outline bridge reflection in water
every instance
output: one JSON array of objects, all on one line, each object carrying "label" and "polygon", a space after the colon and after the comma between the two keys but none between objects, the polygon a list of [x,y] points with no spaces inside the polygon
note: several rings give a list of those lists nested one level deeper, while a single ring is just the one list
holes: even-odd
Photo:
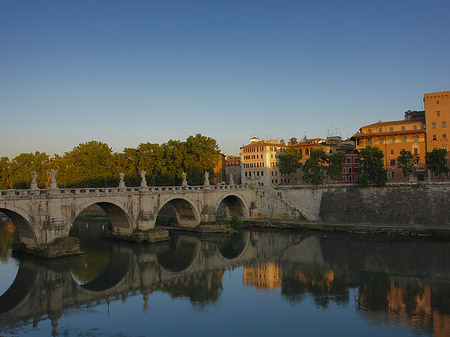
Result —
[{"label": "bridge reflection in water", "polygon": [[63,334],[59,321],[72,308],[91,308],[116,301],[126,302],[129,298],[142,297],[140,310],[148,310],[150,294],[157,292],[169,294],[172,299],[188,299],[194,308],[201,311],[219,303],[225,291],[224,272],[241,267],[244,287],[261,292],[269,290],[279,292],[284,302],[297,306],[311,298],[316,308],[324,310],[334,305],[355,307],[359,317],[370,326],[394,326],[410,329],[418,333],[437,336],[448,336],[450,325],[450,245],[447,241],[409,239],[395,239],[384,237],[330,235],[287,233],[245,232],[237,236],[198,236],[173,233],[170,243],[147,246],[120,244],[99,240],[98,249],[87,250],[83,256],[61,260],[45,261],[19,257],[20,263],[17,275],[11,286],[0,298],[0,335],[25,326],[39,327],[41,321],[52,320],[53,335]]}]

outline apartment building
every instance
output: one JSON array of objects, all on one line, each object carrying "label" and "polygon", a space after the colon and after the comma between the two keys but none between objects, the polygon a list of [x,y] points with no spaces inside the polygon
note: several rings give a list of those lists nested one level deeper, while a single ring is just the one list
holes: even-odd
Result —
[{"label": "apartment building", "polygon": [[242,184],[257,184],[266,186],[269,185],[278,185],[280,180],[280,174],[277,165],[277,154],[288,146],[282,140],[279,141],[274,139],[264,140],[254,137],[250,139],[250,144],[244,145],[240,148],[241,152],[241,180]]}]

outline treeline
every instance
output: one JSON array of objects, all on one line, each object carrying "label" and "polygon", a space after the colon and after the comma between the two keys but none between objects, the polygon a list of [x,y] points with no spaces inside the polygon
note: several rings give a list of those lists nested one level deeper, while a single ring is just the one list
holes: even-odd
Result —
[{"label": "treeline", "polygon": [[50,184],[50,170],[57,169],[56,179],[59,187],[97,187],[118,186],[121,172],[125,174],[124,180],[127,186],[139,186],[141,182],[140,170],[145,170],[148,184],[152,186],[181,185],[183,172],[187,173],[187,181],[189,185],[204,185],[204,172],[209,171],[210,180],[214,177],[214,169],[219,160],[220,151],[215,139],[198,134],[189,137],[184,141],[170,140],[165,144],[142,143],[136,148],[126,148],[120,153],[115,152],[105,143],[94,141],[83,143],[61,156],[55,155],[51,157],[45,153],[23,153],[10,160],[6,157],[0,158],[0,189],[18,189],[29,188],[32,179],[31,172],[35,170],[38,176],[37,183],[39,188],[48,188]]}]

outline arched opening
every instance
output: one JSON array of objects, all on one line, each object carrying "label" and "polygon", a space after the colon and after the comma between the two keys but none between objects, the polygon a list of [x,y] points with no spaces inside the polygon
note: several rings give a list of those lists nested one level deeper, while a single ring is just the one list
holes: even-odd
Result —
[{"label": "arched opening", "polygon": [[132,232],[132,228],[127,214],[122,208],[112,203],[106,202],[99,202],[83,208],[82,210],[71,223],[71,229],[69,235],[77,237],[85,241],[95,241],[101,237],[103,237],[104,231],[108,230],[128,234]]},{"label": "arched opening", "polygon": [[158,213],[156,220],[156,226],[170,226],[175,225],[189,227],[194,227],[199,224],[199,217],[193,205],[188,201],[183,199],[177,198],[169,201],[163,205]]},{"label": "arched opening", "polygon": [[417,177],[418,177],[418,181],[424,181],[425,179],[425,175],[423,173],[419,173]]},{"label": "arched opening", "polygon": [[216,219],[230,219],[235,214],[242,218],[246,218],[247,216],[246,208],[244,202],[238,197],[234,195],[229,195],[223,199],[219,204],[216,209]]},{"label": "arched opening", "polygon": [[19,241],[24,244],[28,247],[37,247],[38,243],[37,239],[31,225],[24,217],[16,212],[6,209],[0,207],[0,212],[7,216],[2,218],[9,219],[14,225],[17,230],[18,238]]},{"label": "arched opening", "polygon": [[157,254],[158,261],[163,268],[168,271],[175,272],[180,272],[188,269],[194,260],[200,248],[200,242],[195,237],[189,236],[185,236],[174,233],[171,238],[168,250],[161,253]]}]

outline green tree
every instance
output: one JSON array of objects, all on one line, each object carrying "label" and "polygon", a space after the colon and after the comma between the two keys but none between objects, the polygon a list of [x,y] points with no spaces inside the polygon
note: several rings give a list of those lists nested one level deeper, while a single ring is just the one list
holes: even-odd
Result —
[{"label": "green tree", "polygon": [[342,175],[343,168],[345,163],[345,153],[341,151],[339,152],[335,152],[332,154],[328,156],[328,163],[327,172],[329,177],[333,180],[339,180]]},{"label": "green tree", "polygon": [[449,168],[447,162],[446,163],[447,150],[445,149],[438,149],[434,148],[431,152],[427,152],[426,155],[426,160],[427,168],[435,174],[441,175],[441,174],[449,172]]},{"label": "green tree", "polygon": [[383,161],[384,155],[382,151],[378,148],[374,146],[368,146],[360,151],[360,171],[359,182],[364,188],[370,185],[379,186],[384,186],[387,181],[387,172],[384,166]]},{"label": "green tree", "polygon": [[288,175],[292,173],[296,172],[296,170],[302,167],[302,163],[299,161],[302,159],[302,155],[299,149],[292,147],[285,150],[277,154],[278,163],[277,163],[280,173],[284,175]]},{"label": "green tree", "polygon": [[29,188],[31,181],[31,172],[35,170],[38,176],[37,182],[39,187],[41,188],[45,187],[50,167],[50,157],[45,153],[37,152],[33,153],[23,153],[15,157],[9,164],[8,174],[10,180],[9,187],[16,189]]},{"label": "green tree", "polygon": [[112,169],[114,161],[113,160],[112,150],[107,144],[96,141],[91,141],[79,145],[70,152],[66,152],[63,157],[57,159],[57,170],[58,168],[57,179],[58,185],[62,187],[98,187],[111,186],[114,178]]},{"label": "green tree", "polygon": [[310,153],[310,157],[306,160],[302,168],[304,174],[302,178],[305,183],[311,183],[315,185],[321,184],[325,178],[327,170],[328,162],[328,158],[325,152],[321,147],[317,149],[312,149]]},{"label": "green tree", "polygon": [[210,181],[211,183],[214,176],[214,169],[219,160],[220,150],[215,140],[209,137],[203,136],[200,134],[188,137],[185,143],[186,149],[186,155],[183,166],[187,175],[187,180],[190,185],[203,185],[204,181],[204,174],[207,170],[209,173]]},{"label": "green tree", "polygon": [[400,150],[400,154],[397,159],[397,167],[401,169],[402,169],[403,175],[404,177],[408,177],[410,175],[414,172],[413,158],[414,158],[411,152],[404,149]]},{"label": "green tree", "polygon": [[6,157],[1,157],[0,160],[0,190],[8,189],[10,188],[9,177],[9,159]]}]

